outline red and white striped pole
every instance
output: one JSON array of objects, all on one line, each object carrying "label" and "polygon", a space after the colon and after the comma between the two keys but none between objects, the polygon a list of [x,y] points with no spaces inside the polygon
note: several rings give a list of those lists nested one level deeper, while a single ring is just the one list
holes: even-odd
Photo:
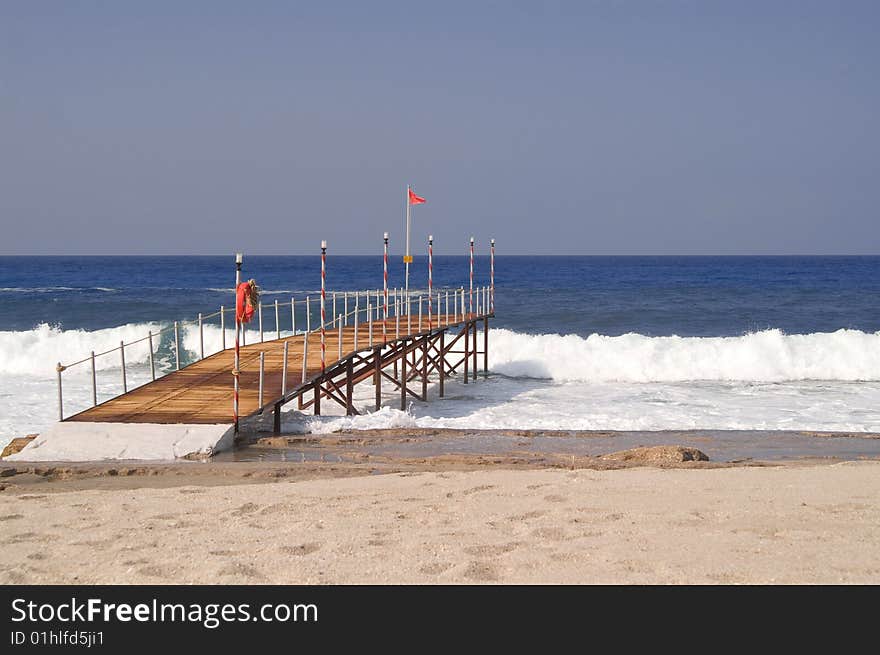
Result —
[{"label": "red and white striped pole", "polygon": [[474,309],[473,302],[473,289],[474,267],[474,238],[473,235],[470,239],[470,278],[469,301],[469,313],[473,313]]},{"label": "red and white striped pole", "polygon": [[429,235],[428,240],[428,325],[429,331],[432,327],[432,288],[433,266],[433,235]]},{"label": "red and white striped pole", "polygon": [[234,431],[237,433],[239,429],[239,376],[240,354],[240,340],[239,340],[241,325],[237,304],[237,295],[241,277],[242,257],[242,253],[235,253],[236,272],[235,279],[235,296],[236,300],[233,306],[235,314],[235,342],[233,374],[234,380],[233,414],[234,422]]},{"label": "red and white striped pole", "polygon": [[383,282],[384,286],[383,290],[384,294],[383,317],[383,342],[387,343],[387,331],[388,309],[388,246],[389,236],[386,231],[383,236],[384,242],[383,275]]},{"label": "red and white striped pole", "polygon": [[494,262],[495,256],[495,240],[493,237],[490,241],[491,246],[490,253],[490,309],[489,313],[494,314],[495,307],[494,302],[494,295],[495,289],[494,280],[495,266]]},{"label": "red and white striped pole", "polygon": [[326,356],[325,337],[325,325],[326,321],[325,306],[326,294],[325,289],[326,267],[326,249],[327,245],[325,240],[322,240],[321,245],[321,368],[322,376],[325,372],[325,360]]}]

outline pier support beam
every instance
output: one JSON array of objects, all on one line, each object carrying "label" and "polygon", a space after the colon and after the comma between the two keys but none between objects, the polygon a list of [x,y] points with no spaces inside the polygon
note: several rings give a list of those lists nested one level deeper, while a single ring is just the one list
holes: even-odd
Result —
[{"label": "pier support beam", "polygon": [[403,349],[404,355],[400,358],[401,364],[401,382],[400,386],[401,394],[401,412],[406,410],[406,400],[407,389],[406,385],[407,379],[407,358],[406,351],[407,341],[403,339]]},{"label": "pier support beam", "polygon": [[463,380],[464,384],[468,384],[469,380],[469,368],[468,370],[469,362],[469,344],[470,324],[465,322],[464,335],[464,339]]},{"label": "pier support beam", "polygon": [[488,377],[488,345],[489,341],[488,337],[489,333],[489,320],[488,316],[484,318],[484,349],[483,353],[484,357],[483,369],[484,371],[485,377]]},{"label": "pier support beam", "polygon": [[382,365],[381,348],[376,348],[374,351],[374,375],[375,397],[375,410],[378,411],[381,406],[381,375]]},{"label": "pier support beam", "polygon": [[346,415],[354,415],[353,398],[353,359],[349,358],[346,362]]},{"label": "pier support beam", "polygon": [[478,356],[477,333],[477,322],[476,320],[472,322],[473,336],[473,380],[476,381],[477,380],[478,366]]},{"label": "pier support beam", "polygon": [[428,372],[428,336],[424,336],[422,342],[422,373],[421,377],[422,387],[422,399],[425,403],[427,400]]},{"label": "pier support beam", "polygon": [[445,389],[445,381],[446,367],[444,343],[445,339],[445,330],[440,332],[439,339],[440,356],[439,377],[439,397],[444,397]]}]

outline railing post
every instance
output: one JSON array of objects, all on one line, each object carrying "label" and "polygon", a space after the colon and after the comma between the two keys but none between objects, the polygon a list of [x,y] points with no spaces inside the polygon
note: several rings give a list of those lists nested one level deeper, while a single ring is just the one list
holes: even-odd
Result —
[{"label": "railing post", "polygon": [[263,318],[262,309],[262,302],[258,302],[258,325],[260,338],[260,342],[263,343],[264,341]]},{"label": "railing post", "polygon": [[[281,391],[282,397],[286,394],[287,386],[288,359],[289,351],[289,341],[285,340],[283,346],[283,355],[282,374]],[[261,366],[262,364],[262,356],[261,358]]]},{"label": "railing post", "polygon": [[235,276],[235,286],[234,293],[236,297],[236,301],[233,307],[233,315],[235,327],[235,337],[233,367],[232,373],[233,377],[233,407],[234,433],[238,434],[239,428],[240,360],[240,346],[244,339],[241,328],[241,322],[238,313],[238,304],[237,300],[238,288],[241,282],[241,271],[243,258],[241,253],[235,253],[235,260],[236,269]]},{"label": "railing post", "polygon": [[358,350],[358,339],[359,317],[359,313],[358,308],[356,303],[354,314],[353,319],[354,317],[354,351],[357,352]]},{"label": "railing post", "polygon": [[[261,351],[260,353],[259,368],[259,380],[258,403],[259,408],[262,410],[263,405],[264,387],[264,380],[265,358],[265,352]],[[285,375],[286,373],[286,366],[285,368]]]},{"label": "railing post", "polygon": [[382,328],[383,336],[383,342],[387,344],[387,322],[389,314],[388,313],[388,233],[384,232],[384,239],[383,264],[383,324]]},{"label": "railing post", "polygon": [[97,406],[96,372],[95,355],[94,351],[91,351],[91,363],[92,385],[92,394],[93,406]]},{"label": "railing post", "polygon": [[432,329],[432,313],[433,277],[433,235],[429,235],[428,240],[428,303],[427,307],[428,313],[428,329]]},{"label": "railing post", "polygon": [[152,331],[148,331],[149,357],[151,374],[152,380],[155,381],[156,377],[155,371],[155,367],[153,350]]},{"label": "railing post", "polygon": [[307,379],[308,355],[308,340],[309,334],[307,331],[303,336],[303,352],[302,375],[301,381],[304,385]]},{"label": "railing post", "polygon": [[120,341],[121,368],[122,374],[123,393],[127,393],[127,383],[125,365],[124,346],[124,342]]},{"label": "railing post", "polygon": [[343,355],[343,317],[341,313],[338,318],[338,360],[341,360]]},{"label": "railing post", "polygon": [[489,304],[490,312],[488,313],[494,314],[495,302],[495,283],[494,279],[495,275],[495,240],[493,237],[490,241],[490,306]]},{"label": "railing post", "polygon": [[445,292],[445,322],[447,326],[449,323],[449,293],[447,289]]},{"label": "railing post", "polygon": [[411,308],[410,295],[407,291],[406,298],[406,305],[407,327],[407,334],[410,335],[412,334]]},{"label": "railing post", "polygon": [[326,267],[326,241],[322,241],[321,244],[321,372],[323,377],[325,371],[326,343],[325,345],[326,319],[325,310],[326,294],[325,289]]},{"label": "railing post", "polygon": [[474,239],[473,235],[470,239],[470,274],[469,281],[470,279],[469,294],[469,313],[473,314],[474,310],[473,282],[474,274]]},{"label": "railing post", "polygon": [[280,323],[279,304],[278,299],[275,299],[275,312],[276,334],[276,339],[280,339],[281,337]]},{"label": "railing post", "polygon": [[56,367],[57,377],[58,399],[58,403],[59,421],[63,421],[63,404],[62,381],[62,373],[66,368],[58,361]]},{"label": "railing post", "polygon": [[225,316],[225,309],[221,304],[220,311],[220,316],[221,338],[221,344],[222,350],[226,350],[226,339]]},{"label": "railing post", "polygon": [[344,325],[347,326],[348,324],[348,291],[343,292],[343,303]]},{"label": "railing post", "polygon": [[175,353],[176,366],[176,370],[180,371],[180,358],[179,335],[179,325],[177,321],[175,321],[174,324]]},{"label": "railing post", "polygon": [[204,343],[203,322],[203,318],[202,313],[198,313],[198,321],[200,340],[200,359],[204,359]]},{"label": "railing post", "polygon": [[418,304],[419,311],[418,316],[418,331],[421,332],[422,330],[422,319],[423,299],[422,295],[419,295]]},{"label": "railing post", "polygon": [[368,323],[368,344],[371,349],[373,345],[373,325],[372,306],[368,301],[367,305]]},{"label": "railing post", "polygon": [[337,315],[337,292],[333,290],[332,295],[332,316],[335,318]]},{"label": "railing post", "polygon": [[295,322],[295,302],[293,297],[291,297],[291,317],[292,335],[296,335]]},{"label": "railing post", "polygon": [[310,302],[310,298],[307,294],[306,301],[306,333],[311,332]]},{"label": "railing post", "polygon": [[455,292],[453,292],[454,307],[453,322],[458,322],[458,294]]}]

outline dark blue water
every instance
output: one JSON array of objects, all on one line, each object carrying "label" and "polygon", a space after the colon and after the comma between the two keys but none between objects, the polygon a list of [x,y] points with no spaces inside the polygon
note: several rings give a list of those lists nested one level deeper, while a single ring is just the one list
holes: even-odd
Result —
[{"label": "dark blue water", "polygon": [[[613,336],[633,331],[647,335],[728,336],[777,327],[788,333],[828,332],[847,327],[869,332],[880,330],[880,257],[550,257],[500,256],[496,257],[497,325],[522,332],[601,333]],[[69,329],[94,329],[146,321],[194,318],[197,312],[216,311],[220,304],[230,305],[234,274],[232,257],[206,256],[198,257],[0,257],[0,330],[28,330],[43,322]],[[320,288],[320,261],[318,257],[251,257],[245,259],[243,278],[254,277],[265,291],[264,303],[282,302]],[[327,289],[352,290],[382,286],[381,257],[327,257]],[[434,265],[434,288],[468,286],[468,258],[437,256]],[[427,258],[416,258],[411,270],[411,289],[427,287]],[[392,257],[389,274],[391,286],[403,286],[403,267],[399,257]],[[482,256],[476,260],[476,284],[488,284],[488,257]]]}]

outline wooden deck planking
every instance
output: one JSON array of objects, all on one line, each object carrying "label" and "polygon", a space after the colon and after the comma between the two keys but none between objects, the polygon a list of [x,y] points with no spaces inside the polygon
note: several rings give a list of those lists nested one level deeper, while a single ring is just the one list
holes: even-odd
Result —
[{"label": "wooden deck planking", "polygon": [[[101,404],[70,417],[64,420],[87,422],[224,424],[233,422],[233,380],[231,374],[235,351],[231,348],[212,355]],[[292,392],[302,385],[303,339],[302,334],[240,347],[240,372],[239,414],[242,419],[259,411],[259,357],[261,351],[265,353],[264,391],[263,406],[268,406],[281,397],[283,357],[283,343],[289,341],[287,391]],[[320,374],[320,332],[311,332],[308,338],[308,357],[307,382]],[[325,340],[325,363],[327,370],[340,360],[338,328],[327,328]],[[467,319],[444,316],[432,318],[432,332],[440,328],[460,326],[467,321],[482,320],[485,316],[470,314]],[[343,361],[354,352],[354,326],[343,327]],[[413,317],[413,333],[405,335],[406,319],[401,317],[401,339],[412,339],[428,332],[427,319],[425,314],[422,319],[422,332],[417,331],[417,317]],[[369,325],[361,322],[358,332],[359,351],[367,350],[369,341]],[[373,321],[373,347],[382,346],[382,321]],[[388,319],[388,345],[395,343],[395,319]]]}]

